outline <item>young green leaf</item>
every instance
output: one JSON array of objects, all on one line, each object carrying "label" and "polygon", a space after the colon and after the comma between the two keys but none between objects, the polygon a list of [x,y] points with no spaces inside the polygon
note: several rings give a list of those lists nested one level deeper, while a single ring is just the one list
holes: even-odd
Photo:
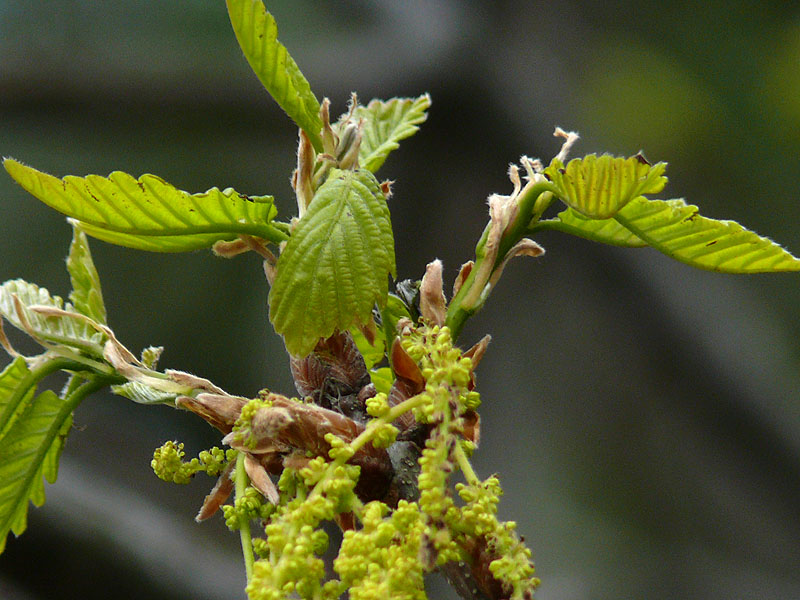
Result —
[{"label": "young green leaf", "polygon": [[650,200],[639,196],[618,212],[615,219],[637,236],[659,251],[677,260],[701,269],[732,273],[749,273],[800,270],[800,259],[796,258],[777,244],[746,229],[734,221],[710,219],[699,215],[697,206],[686,204],[682,199],[668,200]]},{"label": "young green leaf", "polygon": [[147,174],[138,179],[121,172],[113,172],[106,178],[92,174],[84,178],[69,176],[59,179],[10,159],[4,159],[4,166],[11,176],[27,191],[45,203],[79,222],[82,229],[88,234],[108,242],[139,249],[167,252],[188,251],[212,246],[215,241],[232,239],[243,233],[276,242],[284,241],[288,236],[270,223],[277,214],[272,197],[247,197],[229,188],[223,191],[213,188],[202,194],[192,194],[179,190],[156,176]]},{"label": "young green leaf", "polygon": [[78,312],[89,317],[99,324],[106,324],[107,317],[102,295],[99,277],[91,256],[86,236],[78,225],[73,225],[73,238],[67,260],[67,268],[71,278],[72,290],[69,297]]},{"label": "young green leaf", "polygon": [[261,0],[227,0],[228,11],[234,31],[240,46],[249,64],[264,86],[277,103],[298,126],[305,131],[317,152],[322,152],[320,105],[303,74],[284,46],[277,39],[277,26],[274,19]]},{"label": "young green leaf", "polygon": [[176,393],[162,391],[139,381],[130,381],[123,384],[111,386],[111,390],[113,393],[131,400],[140,404],[169,404],[174,407],[174,404],[177,397]]},{"label": "young green leaf", "polygon": [[0,374],[0,439],[1,441],[15,421],[20,412],[24,411],[33,397],[35,385],[27,386],[27,390],[18,389],[30,372],[23,357],[19,356],[7,366]]},{"label": "young green leaf", "polygon": [[583,158],[571,160],[565,168],[559,159],[555,159],[545,170],[545,174],[558,190],[558,195],[565,203],[583,216],[593,219],[606,219],[612,217],[629,202],[640,195],[660,192],[668,180],[663,174],[666,168],[666,163],[649,164],[639,155],[626,158],[590,154]]},{"label": "young green leaf", "polygon": [[71,425],[72,408],[51,391],[47,390],[38,396],[19,417],[13,426],[0,441],[0,553],[4,549],[9,530],[20,536],[27,526],[27,513],[29,500],[36,506],[41,506],[45,500],[43,476],[49,483],[54,483],[57,476],[58,462],[66,436]]},{"label": "young green leaf", "polygon": [[[398,334],[398,322],[405,318],[414,321],[418,319],[420,315],[413,316],[403,300],[398,295],[392,294],[388,294],[385,305],[381,310],[382,328],[387,350],[391,349],[391,345],[394,339]],[[419,290],[417,285],[416,290]]]},{"label": "young green leaf", "polygon": [[539,221],[531,229],[531,233],[544,229],[556,230],[606,244],[625,247],[640,247],[647,246],[647,244],[613,218],[607,219],[591,219],[584,217],[579,213],[568,207],[567,209],[558,214],[556,218]]},{"label": "young green leaf", "polygon": [[388,274],[395,274],[394,244],[388,205],[377,181],[369,171],[344,171],[332,169],[328,179],[317,191],[305,215],[299,221],[277,263],[277,273],[270,295],[270,318],[277,332],[283,334],[288,352],[301,358],[311,352],[319,339],[368,321],[375,303],[384,304],[388,291]]},{"label": "young green leaf", "polygon": [[374,344],[371,344],[359,327],[351,327],[350,332],[359,351],[364,359],[367,369],[371,369],[377,364],[381,362],[385,356],[386,352],[385,336],[382,329],[378,328],[375,331]]},{"label": "young green leaf", "polygon": [[374,369],[369,372],[371,381],[375,386],[377,392],[382,393],[389,394],[395,379],[391,367],[382,367],[377,369]]},{"label": "young green leaf", "polygon": [[62,344],[88,353],[102,359],[104,334],[94,328],[83,319],[67,315],[51,316],[40,314],[29,307],[36,306],[58,309],[70,312],[75,311],[70,303],[65,304],[59,296],[51,296],[47,290],[21,280],[21,279],[7,281],[0,286],[0,315],[16,327],[24,331],[40,342],[51,344]]},{"label": "young green leaf", "polygon": [[357,122],[363,118],[362,138],[359,154],[359,166],[375,173],[385,161],[389,153],[397,148],[400,141],[415,134],[427,117],[426,110],[430,107],[431,101],[428,93],[416,98],[396,98],[388,101],[372,100],[366,107],[358,106],[354,111],[352,121]]}]

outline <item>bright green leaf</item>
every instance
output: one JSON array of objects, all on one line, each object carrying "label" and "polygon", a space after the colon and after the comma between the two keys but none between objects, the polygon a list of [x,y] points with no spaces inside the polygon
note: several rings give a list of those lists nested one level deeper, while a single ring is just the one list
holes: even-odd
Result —
[{"label": "bright green leaf", "polygon": [[78,312],[89,317],[99,324],[106,324],[107,317],[102,295],[99,277],[91,256],[86,236],[79,226],[73,224],[73,238],[67,260],[67,266],[73,288],[70,294],[70,299]]},{"label": "bright green leaf", "polygon": [[357,122],[363,118],[362,139],[359,154],[359,163],[361,168],[374,172],[383,164],[389,153],[397,148],[400,141],[411,136],[417,132],[421,123],[427,119],[426,110],[430,107],[431,101],[428,93],[416,98],[396,98],[388,101],[372,100],[366,107],[360,106],[355,109],[352,121]]},{"label": "bright green leaf", "polygon": [[27,526],[28,501],[40,507],[45,502],[44,483],[43,478],[52,483],[56,481],[58,461],[71,422],[72,410],[52,391],[47,390],[38,396],[19,417],[0,443],[0,553],[4,549],[9,530],[20,536]]},{"label": "bright green leaf", "polygon": [[264,86],[277,103],[298,126],[305,131],[317,151],[322,152],[321,132],[322,122],[319,115],[320,105],[303,74],[284,46],[277,39],[277,26],[274,19],[261,0],[227,0],[228,11],[233,28],[240,46],[249,64]]},{"label": "bright green leaf", "polygon": [[[39,341],[54,344],[61,344],[75,348],[101,358],[104,335],[78,316],[61,315],[57,316],[47,316],[30,309],[34,305],[70,312],[76,312],[70,303],[65,304],[59,296],[51,296],[47,290],[20,279],[7,281],[0,286],[0,315],[16,327],[24,331]],[[18,303],[13,300],[16,296]]]},{"label": "bright green leaf", "polygon": [[582,216],[571,208],[567,209],[558,214],[556,218],[539,221],[533,228],[531,232],[546,229],[557,230],[594,241],[617,246],[630,247],[640,247],[647,246],[647,244],[613,218],[607,219],[590,219]]},{"label": "bright green leaf", "polygon": [[344,171],[332,169],[328,179],[317,191],[304,216],[299,221],[277,263],[277,273],[270,295],[270,318],[277,332],[283,335],[289,353],[301,357],[307,355],[321,338],[329,337],[336,330],[345,330],[368,321],[374,304],[384,305],[388,291],[388,274],[395,274],[394,244],[388,207],[377,181],[369,171]]},{"label": "bright green leaf", "polygon": [[710,219],[699,215],[697,206],[687,204],[682,200],[649,200],[640,196],[620,210],[615,219],[651,246],[672,258],[701,269],[733,273],[746,273],[800,270],[800,261],[777,244],[746,229],[736,222]]},{"label": "bright green leaf", "polygon": [[17,390],[30,373],[24,358],[20,356],[10,363],[0,374],[0,442],[18,416],[27,406],[33,397],[35,385],[27,386],[28,390]]},{"label": "bright green leaf", "polygon": [[288,236],[270,224],[276,215],[272,197],[247,197],[229,188],[223,191],[213,188],[202,194],[191,194],[177,189],[155,175],[142,175],[138,180],[123,172],[113,172],[106,178],[92,174],[84,178],[69,176],[59,179],[26,166],[12,159],[4,159],[4,166],[11,176],[27,191],[45,203],[79,222],[82,229],[88,234],[108,242],[140,249],[167,252],[188,251],[211,246],[216,241],[233,239],[243,233],[276,242],[284,240]]},{"label": "bright green leaf", "polygon": [[556,159],[545,169],[545,173],[557,189],[559,197],[570,207],[584,216],[594,219],[606,219],[612,217],[629,202],[640,195],[660,192],[668,180],[663,174],[666,168],[666,163],[658,163],[651,166],[639,155],[627,158],[591,154],[581,159],[573,159],[564,167],[560,160]]}]

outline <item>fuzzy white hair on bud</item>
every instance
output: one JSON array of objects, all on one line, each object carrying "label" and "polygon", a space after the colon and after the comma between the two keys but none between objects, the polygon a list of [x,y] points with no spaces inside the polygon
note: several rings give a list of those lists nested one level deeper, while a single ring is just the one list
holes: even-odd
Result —
[{"label": "fuzzy white hair on bud", "polygon": [[580,136],[577,132],[567,132],[560,127],[556,127],[553,136],[558,137],[565,138],[561,149],[555,158],[559,160],[563,163],[566,159],[572,146],[576,143]]}]

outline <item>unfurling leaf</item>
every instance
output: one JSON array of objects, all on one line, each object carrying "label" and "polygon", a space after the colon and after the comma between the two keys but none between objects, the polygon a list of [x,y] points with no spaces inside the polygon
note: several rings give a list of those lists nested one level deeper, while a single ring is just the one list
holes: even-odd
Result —
[{"label": "unfurling leaf", "polygon": [[[89,353],[101,359],[104,334],[91,326],[83,316],[75,311],[74,307],[57,296],[51,296],[47,290],[21,280],[8,280],[0,286],[0,315],[16,327],[26,332],[40,343],[65,345]],[[54,309],[54,313],[65,313],[47,315],[38,311],[37,307],[44,309]]]},{"label": "unfurling leaf", "polygon": [[228,11],[233,28],[240,46],[249,64],[264,86],[277,103],[298,126],[305,131],[317,151],[322,152],[321,130],[322,122],[319,115],[320,105],[303,74],[284,46],[277,39],[277,26],[274,19],[261,0],[227,0]]},{"label": "unfurling leaf", "polygon": [[421,123],[427,119],[426,110],[430,107],[431,101],[428,93],[416,98],[397,98],[387,101],[373,100],[366,106],[359,106],[353,112],[352,121],[357,122],[363,119],[361,144],[359,154],[359,166],[375,173],[385,161],[389,153],[397,148],[400,141],[411,136],[417,132]]},{"label": "unfurling leaf", "polygon": [[384,305],[388,291],[388,274],[395,274],[394,244],[388,205],[377,181],[369,171],[343,171],[333,168],[326,182],[318,189],[303,218],[299,220],[277,263],[277,273],[270,295],[270,318],[277,332],[283,335],[289,354],[300,357],[307,355],[321,338],[327,338],[337,330],[343,331],[369,321],[374,304]]},{"label": "unfurling leaf", "polygon": [[584,216],[570,208],[567,209],[558,214],[556,218],[539,221],[532,229],[534,231],[544,229],[553,229],[588,239],[594,241],[616,246],[629,247],[643,247],[648,245],[613,218],[605,219],[591,219]]},{"label": "unfurling leaf", "polygon": [[277,242],[285,240],[287,236],[270,223],[277,214],[272,197],[247,197],[229,188],[223,191],[213,188],[202,194],[190,194],[174,187],[155,175],[142,175],[138,180],[122,172],[113,172],[107,178],[95,175],[84,177],[69,176],[59,179],[10,159],[4,159],[4,166],[11,176],[27,191],[46,204],[74,219],[86,233],[107,242],[144,250],[167,252],[179,252],[211,247],[216,241],[233,239],[240,235],[249,235]]},{"label": "unfurling leaf", "polygon": [[581,159],[573,159],[564,167],[560,160],[556,159],[545,169],[545,173],[557,189],[559,197],[570,207],[582,215],[594,219],[606,219],[614,216],[621,208],[640,195],[660,192],[668,180],[663,174],[666,168],[666,163],[649,164],[639,155],[625,159],[608,155],[598,156],[591,154]]},{"label": "unfurling leaf", "polygon": [[746,229],[734,221],[710,219],[699,215],[697,206],[686,204],[682,199],[668,200],[650,200],[640,196],[618,212],[615,219],[649,245],[672,258],[698,268],[715,271],[734,273],[749,273],[800,270],[800,260],[772,241]]},{"label": "unfurling leaf", "polygon": [[78,312],[101,324],[106,324],[107,317],[102,295],[99,277],[92,259],[86,236],[79,226],[73,224],[73,238],[67,260],[67,268],[71,278],[72,290],[69,297]]},{"label": "unfurling leaf", "polygon": [[140,404],[168,404],[173,406],[178,395],[177,393],[160,390],[154,387],[138,381],[130,381],[124,384],[111,386],[111,391],[115,394],[129,399]]}]

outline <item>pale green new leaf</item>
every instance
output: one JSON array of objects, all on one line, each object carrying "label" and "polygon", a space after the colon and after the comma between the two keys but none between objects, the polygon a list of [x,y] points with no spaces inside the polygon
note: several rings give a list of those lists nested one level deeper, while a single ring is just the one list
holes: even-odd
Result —
[{"label": "pale green new leaf", "polygon": [[594,219],[604,219],[611,218],[630,201],[641,195],[661,192],[668,179],[663,175],[666,168],[666,163],[649,164],[639,155],[627,158],[591,154],[581,159],[573,159],[564,167],[560,160],[556,159],[545,169],[545,173],[557,189],[559,197],[570,207],[584,216]]},{"label": "pale green new leaf", "polygon": [[44,479],[53,484],[56,479],[59,459],[66,435],[71,425],[72,412],[54,392],[47,390],[38,396],[17,419],[14,425],[0,441],[0,553],[4,549],[9,530],[20,536],[27,526],[28,501],[39,507],[45,502]]},{"label": "pale green new leaf", "polygon": [[394,382],[394,376],[391,367],[382,367],[380,368],[371,370],[369,373],[371,381],[375,387],[376,391],[379,393],[384,393],[388,395]]},{"label": "pale green new leaf", "polygon": [[124,384],[111,386],[111,391],[116,394],[141,404],[169,404],[173,406],[177,396],[175,393],[166,392],[137,381],[130,381]]},{"label": "pale green new leaf", "polygon": [[82,229],[88,234],[108,242],[139,249],[167,252],[186,251],[209,247],[217,241],[233,239],[242,234],[254,236],[276,242],[284,241],[287,236],[270,223],[276,215],[272,197],[247,197],[229,188],[223,191],[213,188],[202,194],[190,194],[174,187],[155,175],[142,175],[138,180],[122,172],[113,172],[107,178],[95,175],[84,177],[69,176],[59,179],[10,159],[4,159],[4,166],[11,176],[27,191],[45,203],[79,222]]},{"label": "pale green new leaf", "polygon": [[323,125],[319,115],[320,105],[313,93],[308,82],[286,49],[277,39],[277,24],[261,0],[227,0],[228,11],[234,31],[240,46],[249,64],[264,86],[277,103],[298,126],[305,131],[317,151],[322,152],[321,130]]},{"label": "pale green new leaf", "polygon": [[682,199],[668,200],[649,200],[640,196],[618,212],[615,219],[655,249],[677,260],[698,268],[715,271],[734,273],[749,273],[800,270],[800,260],[772,241],[746,229],[734,221],[710,219],[699,215],[697,206],[686,204]]},{"label": "pale green new leaf", "polygon": [[397,148],[400,141],[411,136],[417,132],[420,124],[426,120],[427,116],[426,110],[430,107],[431,101],[428,93],[416,98],[397,98],[387,101],[373,100],[365,107],[360,105],[354,110],[352,121],[357,122],[363,118],[362,138],[359,154],[359,166],[375,173],[385,161],[389,153]]},{"label": "pale green new leaf", "polygon": [[277,263],[277,274],[270,293],[270,318],[277,332],[283,335],[287,349],[293,356],[304,356],[311,352],[318,341],[333,334],[334,330],[345,330],[368,321],[374,304],[384,305],[388,291],[388,274],[395,274],[394,244],[388,205],[375,177],[368,171],[344,171],[332,169],[328,179],[317,191],[306,213],[298,223]]},{"label": "pale green new leaf", "polygon": [[531,228],[531,233],[544,229],[556,230],[588,239],[594,241],[616,246],[629,247],[640,247],[647,246],[647,243],[639,238],[613,218],[607,219],[591,219],[584,217],[569,207],[558,214],[556,218],[539,221],[535,226]]},{"label": "pale green new leaf", "polygon": [[73,237],[67,261],[67,269],[71,277],[72,291],[69,297],[78,312],[89,317],[97,323],[106,324],[107,315],[103,299],[99,277],[91,256],[87,238],[78,225],[73,225]]},{"label": "pale green new leaf", "polygon": [[[40,341],[51,344],[61,344],[75,348],[101,358],[104,335],[78,316],[62,315],[45,316],[29,308],[36,305],[70,312],[76,312],[70,303],[65,304],[60,297],[51,295],[45,288],[18,279],[4,282],[0,287],[0,315],[13,325]],[[13,300],[16,296],[18,303]],[[18,312],[18,305],[22,313]]]},{"label": "pale green new leaf", "polygon": [[386,352],[385,336],[382,329],[376,328],[374,335],[374,344],[371,344],[359,327],[351,327],[350,332],[359,351],[364,359],[367,369],[371,369],[377,364],[381,362],[385,356]]}]

